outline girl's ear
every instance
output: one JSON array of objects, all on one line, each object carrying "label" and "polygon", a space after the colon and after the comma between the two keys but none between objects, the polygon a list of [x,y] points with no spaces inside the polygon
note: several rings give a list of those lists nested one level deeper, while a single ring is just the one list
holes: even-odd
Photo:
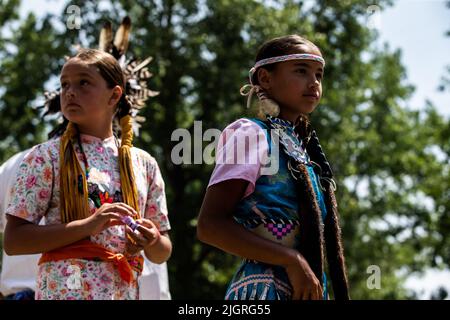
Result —
[{"label": "girl's ear", "polygon": [[268,90],[271,88],[271,74],[268,70],[264,68],[261,68],[257,70],[257,77],[259,85],[265,90],[267,91]]},{"label": "girl's ear", "polygon": [[123,92],[122,88],[118,85],[117,85],[112,89],[112,93],[109,102],[110,105],[113,106],[117,105],[117,104],[120,100]]}]

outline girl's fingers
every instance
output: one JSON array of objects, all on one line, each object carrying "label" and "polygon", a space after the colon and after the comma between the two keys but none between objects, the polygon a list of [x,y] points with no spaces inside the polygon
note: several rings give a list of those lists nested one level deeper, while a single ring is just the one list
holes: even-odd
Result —
[{"label": "girl's fingers", "polygon": [[305,291],[303,287],[301,286],[299,286],[296,291],[295,289],[294,292],[296,296],[297,299],[295,300],[303,300],[304,298]]},{"label": "girl's fingers", "polygon": [[120,205],[116,205],[114,208],[115,212],[119,213],[123,215],[134,216],[134,215],[133,211],[132,211],[127,208]]},{"label": "girl's fingers", "polygon": [[103,215],[102,214],[103,219],[104,219],[108,220],[106,222],[102,222],[106,228],[107,228],[118,225],[123,225],[122,216],[119,214],[114,212],[110,212]]},{"label": "girl's fingers", "polygon": [[151,243],[157,239],[160,235],[158,230],[156,226],[151,220],[145,219],[140,219],[136,221],[139,223],[138,230],[147,240]]},{"label": "girl's fingers", "polygon": [[159,230],[160,226],[161,225],[157,222],[153,221],[149,219],[144,218],[142,219],[138,219],[137,221],[142,225],[146,226],[151,229],[151,228],[155,228]]},{"label": "girl's fingers", "polygon": [[108,213],[113,212],[121,214],[122,216],[125,215],[132,216],[135,214],[129,208],[125,207],[119,203],[114,203],[106,208],[103,212]]},{"label": "girl's fingers", "polygon": [[133,255],[141,251],[142,249],[143,251],[143,247],[136,245],[133,244],[129,242],[127,244],[127,252],[132,255]]},{"label": "girl's fingers", "polygon": [[139,225],[137,229],[149,242],[153,241],[158,235],[157,236],[158,231],[156,228],[152,228],[150,229],[141,225]]},{"label": "girl's fingers", "polygon": [[117,222],[119,224],[123,224],[122,220],[123,216],[123,215],[120,214],[115,212],[107,212],[106,215],[107,218],[113,221]]},{"label": "girl's fingers", "polygon": [[126,209],[127,211],[131,213],[131,215],[136,216],[137,214],[136,210],[132,207],[126,204],[127,203],[120,202],[119,203],[115,203],[122,208]]},{"label": "girl's fingers", "polygon": [[145,246],[148,242],[146,239],[141,236],[137,235],[127,224],[126,229],[127,233],[130,238],[137,244],[143,247],[145,247]]},{"label": "girl's fingers", "polygon": [[306,300],[307,298],[307,292],[303,291],[301,291],[299,295],[299,299],[297,300]]},{"label": "girl's fingers", "polygon": [[311,291],[311,299],[314,300],[319,300],[319,292],[318,288],[313,288]]},{"label": "girl's fingers", "polygon": [[316,300],[316,289],[314,287],[310,287],[305,291],[304,300]]},{"label": "girl's fingers", "polygon": [[140,219],[136,220],[139,224],[146,227],[150,229],[152,228],[156,228],[156,226],[154,222],[148,219]]},{"label": "girl's fingers", "polygon": [[126,228],[125,231],[126,237],[128,241],[126,242],[127,244],[127,246],[132,245],[138,246],[138,242],[137,244],[138,239],[136,239],[136,235],[134,235],[134,232],[127,226],[124,227]]},{"label": "girl's fingers", "polygon": [[316,300],[321,300],[323,295],[321,286],[319,285],[317,286],[311,290],[311,299]]},{"label": "girl's fingers", "polygon": [[123,225],[123,222],[119,221],[115,219],[114,220],[110,220],[108,224],[108,228],[109,227],[120,225]]}]

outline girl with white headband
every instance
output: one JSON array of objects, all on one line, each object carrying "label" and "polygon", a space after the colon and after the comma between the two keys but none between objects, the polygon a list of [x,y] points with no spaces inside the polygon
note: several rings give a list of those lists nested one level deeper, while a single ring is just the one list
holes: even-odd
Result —
[{"label": "girl with white headband", "polygon": [[[318,106],[322,93],[322,80],[325,62],[318,47],[311,42],[297,35],[292,35],[269,40],[259,50],[254,67],[250,69],[250,83],[241,88],[241,94],[248,97],[247,107],[252,106],[252,96],[257,95],[257,118],[242,118],[229,125],[221,135],[216,156],[216,166],[210,180],[198,220],[198,236],[200,240],[244,259],[234,276],[225,295],[225,299],[238,300],[277,300],[328,299],[327,277],[324,271],[324,251],[327,255],[328,269],[335,299],[349,299],[348,288],[336,201],[334,194],[336,188],[331,168],[323,152],[315,131],[311,127],[307,117]],[[278,159],[276,171],[267,172],[267,159]]]}]

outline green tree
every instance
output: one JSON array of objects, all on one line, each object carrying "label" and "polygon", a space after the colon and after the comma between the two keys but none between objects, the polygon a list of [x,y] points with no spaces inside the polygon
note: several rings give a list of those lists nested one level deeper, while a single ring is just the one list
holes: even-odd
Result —
[{"label": "green tree", "polygon": [[[375,4],[381,9],[391,5],[391,1],[348,0],[344,1],[319,0],[309,7],[301,1],[288,0],[280,1],[209,0],[202,1],[183,0],[153,1],[113,1],[106,7],[99,7],[96,1],[71,1],[81,8],[82,25],[80,30],[48,31],[48,37],[66,49],[73,43],[96,47],[102,19],[118,21],[127,14],[132,18],[133,24],[131,52],[140,57],[151,55],[155,58],[150,67],[154,73],[150,87],[161,92],[159,96],[149,101],[142,113],[147,119],[136,142],[137,146],[149,151],[158,159],[166,182],[174,248],[173,256],[169,262],[171,289],[174,298],[222,298],[227,284],[239,260],[198,242],[195,235],[196,218],[213,166],[204,164],[173,165],[171,151],[178,141],[171,141],[171,133],[178,128],[187,128],[192,134],[194,120],[202,120],[203,129],[222,128],[231,121],[244,115],[244,99],[239,96],[239,87],[245,83],[258,46],[271,37],[293,33],[303,34],[319,45],[327,61],[324,84],[324,99],[311,118],[335,171],[352,297],[357,299],[414,298],[414,293],[405,291],[403,284],[405,277],[412,272],[419,272],[430,266],[448,267],[450,244],[447,235],[450,228],[449,213],[449,120],[442,118],[431,104],[423,112],[407,109],[407,101],[414,89],[407,82],[400,52],[386,46],[380,49],[373,45],[378,35],[368,25],[368,7]],[[17,66],[30,53],[25,50],[23,55],[10,56],[8,72],[22,80],[33,74],[20,88],[21,92],[38,92],[50,75],[58,75],[56,69],[47,74],[27,71],[26,76]],[[367,286],[367,267],[377,265],[381,270],[381,290],[370,290]],[[11,131],[10,123],[14,116],[8,111],[18,105],[4,99],[3,127],[14,137],[20,131]],[[18,44],[19,51],[30,47],[31,37]],[[34,99],[34,95],[23,100],[20,116],[25,114],[25,105]],[[61,52],[57,58],[43,50],[53,63],[69,52]],[[2,81],[0,86],[11,93],[12,83]],[[55,18],[65,24],[67,14]],[[31,115],[22,122],[28,124],[34,119]],[[39,140],[37,128],[33,138]]]},{"label": "green tree", "polygon": [[64,55],[68,50],[61,41],[56,41],[57,37],[49,15],[38,21],[34,14],[30,13],[24,20],[19,21],[18,12],[20,1],[13,0],[5,1],[0,4],[0,22],[2,26],[0,42],[0,133],[1,140],[0,145],[0,161],[6,160],[10,156],[19,151],[29,147],[45,139],[44,132],[44,124],[39,118],[39,112],[36,106],[36,99],[43,96],[45,82],[53,75],[57,74],[64,60]]}]

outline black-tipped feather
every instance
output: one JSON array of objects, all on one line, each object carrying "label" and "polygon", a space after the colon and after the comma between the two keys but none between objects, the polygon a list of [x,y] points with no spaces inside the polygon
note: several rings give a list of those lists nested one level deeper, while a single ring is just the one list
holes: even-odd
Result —
[{"label": "black-tipped feather", "polygon": [[117,31],[114,38],[114,46],[117,52],[118,56],[114,56],[118,59],[123,55],[125,54],[128,48],[130,31],[131,31],[131,20],[129,17],[125,17],[122,22]]},{"label": "black-tipped feather", "polygon": [[110,21],[106,21],[103,26],[100,33],[99,40],[99,50],[101,50],[106,52],[110,52],[112,50],[113,42],[112,44],[113,37],[112,26]]},{"label": "black-tipped feather", "polygon": [[[139,128],[141,123],[145,121],[144,117],[138,115],[139,110],[144,107],[148,98],[156,96],[160,92],[149,90],[147,81],[154,75],[148,69],[148,65],[154,59],[148,56],[145,60],[141,60],[134,58],[125,61],[125,55],[129,45],[129,39],[131,27],[131,18],[125,17],[118,29],[113,40],[113,32],[111,22],[107,21],[104,23],[99,36],[99,49],[111,54],[119,61],[123,60],[122,68],[126,79],[126,85],[125,92],[132,107],[129,111],[133,119],[133,127]],[[45,92],[45,104],[41,108],[45,110],[44,116],[57,113],[61,111],[60,100],[60,90],[50,92]],[[67,125],[67,121],[65,118],[62,123],[50,133],[51,137],[62,133]]]}]

